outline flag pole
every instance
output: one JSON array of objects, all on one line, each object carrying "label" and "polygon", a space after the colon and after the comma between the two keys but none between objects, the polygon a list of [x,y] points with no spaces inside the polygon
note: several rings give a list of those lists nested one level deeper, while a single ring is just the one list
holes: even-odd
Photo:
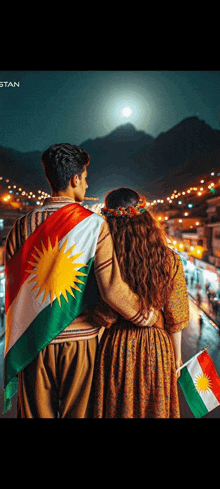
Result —
[{"label": "flag pole", "polygon": [[176,373],[178,373],[181,369],[187,365],[194,359],[199,356],[199,355],[205,351],[210,347],[208,346],[204,348],[201,351],[196,354],[186,362],[180,367],[176,370]]}]

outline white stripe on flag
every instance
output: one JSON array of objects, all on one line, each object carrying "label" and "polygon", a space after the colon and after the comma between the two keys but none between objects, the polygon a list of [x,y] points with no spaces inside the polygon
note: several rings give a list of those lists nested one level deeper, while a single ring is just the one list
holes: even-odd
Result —
[{"label": "white stripe on flag", "polygon": [[[204,391],[206,392],[199,390],[201,391],[196,391],[198,392],[208,411],[210,411],[220,405],[219,404],[219,403],[213,392],[210,390]],[[199,362],[197,358],[196,358],[191,362],[189,363],[187,367],[186,367],[189,373],[192,378],[194,384],[196,387],[196,384],[197,376],[202,377],[200,376],[204,376],[204,373]]]},{"label": "white stripe on flag", "polygon": [[[71,256],[83,252],[83,254],[76,259],[75,263],[88,263],[89,259],[95,255],[98,237],[97,230],[99,232],[100,226],[103,222],[103,218],[95,214],[86,218],[78,224],[75,228],[65,235],[63,239],[59,243],[59,249],[60,249],[68,237],[68,243],[66,247],[65,252],[74,244],[76,244],[70,255]],[[97,237],[97,239],[93,238]]]},{"label": "white stripe on flag", "polygon": [[[37,295],[38,289],[33,292],[30,291],[34,287],[35,283],[28,283],[27,279],[22,286],[13,302],[9,308],[6,315],[6,324],[5,347],[5,356],[10,349],[15,343],[21,335],[25,332],[27,328],[32,322],[39,313],[50,304],[50,295],[48,295],[43,305],[41,302],[44,296],[44,292],[34,300],[34,296],[33,294]],[[13,329],[10,331],[10,326],[13,322]],[[10,332],[10,336],[6,333]]]}]

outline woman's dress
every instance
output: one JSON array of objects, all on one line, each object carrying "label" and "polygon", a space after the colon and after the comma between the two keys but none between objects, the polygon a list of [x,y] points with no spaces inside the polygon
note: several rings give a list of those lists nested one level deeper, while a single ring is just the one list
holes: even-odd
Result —
[{"label": "woman's dress", "polygon": [[92,418],[180,418],[180,413],[174,353],[169,333],[177,332],[188,326],[189,314],[188,293],[182,263],[177,254],[177,263],[175,272],[173,289],[169,299],[163,310],[165,321],[165,326],[139,327],[121,317],[99,298],[96,308],[93,312],[93,322],[106,327],[101,338],[97,354],[91,398]]}]

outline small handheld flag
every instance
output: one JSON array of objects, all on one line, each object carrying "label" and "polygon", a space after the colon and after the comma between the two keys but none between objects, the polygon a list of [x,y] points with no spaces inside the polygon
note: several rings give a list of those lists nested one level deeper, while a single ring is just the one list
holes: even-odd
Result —
[{"label": "small handheld flag", "polygon": [[214,363],[209,355],[205,350],[209,347],[207,347],[193,357],[178,369],[182,371],[178,381],[183,391],[186,400],[192,412],[196,418],[200,418],[220,405],[220,378],[217,372]]}]

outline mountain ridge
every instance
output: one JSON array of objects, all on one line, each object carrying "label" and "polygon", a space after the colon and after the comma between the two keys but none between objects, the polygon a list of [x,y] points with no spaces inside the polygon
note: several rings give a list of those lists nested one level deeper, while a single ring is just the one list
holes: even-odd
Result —
[{"label": "mountain ridge", "polygon": [[[181,121],[166,132],[161,133],[155,138],[144,131],[137,130],[133,124],[127,123],[119,126],[102,138],[84,140],[79,146],[84,148],[90,154],[90,165],[88,171],[88,182],[89,188],[86,195],[98,196],[101,200],[105,192],[120,186],[129,186],[147,195],[151,198],[166,196],[172,192],[174,183],[179,186],[184,185],[198,174],[207,172],[207,167],[217,167],[220,160],[220,130],[212,129],[205,121],[193,116]],[[49,193],[50,188],[45,176],[43,168],[40,162],[42,151],[20,152],[11,148],[0,146],[1,175],[19,183],[28,190],[39,188]]]}]

